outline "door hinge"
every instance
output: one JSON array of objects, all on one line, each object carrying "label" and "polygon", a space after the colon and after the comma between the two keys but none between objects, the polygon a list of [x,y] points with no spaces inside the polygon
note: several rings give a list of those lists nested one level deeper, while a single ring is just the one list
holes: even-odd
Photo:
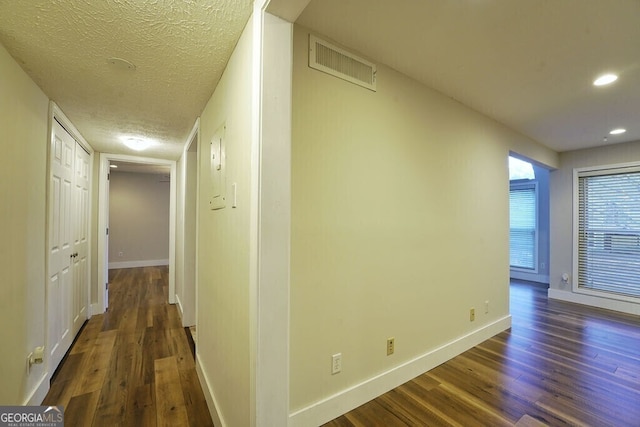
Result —
[{"label": "door hinge", "polygon": [[106,231],[106,235],[109,235],[109,229],[107,226]]}]

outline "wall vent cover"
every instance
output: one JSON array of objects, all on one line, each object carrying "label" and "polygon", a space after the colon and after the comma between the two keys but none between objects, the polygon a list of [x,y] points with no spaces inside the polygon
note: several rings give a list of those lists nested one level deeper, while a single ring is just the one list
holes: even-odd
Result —
[{"label": "wall vent cover", "polygon": [[376,92],[376,65],[368,61],[358,57],[313,35],[310,35],[309,44],[309,65],[310,67],[364,87]]}]

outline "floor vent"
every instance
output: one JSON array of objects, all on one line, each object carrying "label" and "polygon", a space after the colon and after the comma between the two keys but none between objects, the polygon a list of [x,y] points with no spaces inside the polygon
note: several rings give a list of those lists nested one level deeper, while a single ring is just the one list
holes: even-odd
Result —
[{"label": "floor vent", "polygon": [[324,72],[374,91],[376,90],[376,66],[372,63],[356,56],[315,36],[310,35],[309,44],[309,65],[310,67]]}]

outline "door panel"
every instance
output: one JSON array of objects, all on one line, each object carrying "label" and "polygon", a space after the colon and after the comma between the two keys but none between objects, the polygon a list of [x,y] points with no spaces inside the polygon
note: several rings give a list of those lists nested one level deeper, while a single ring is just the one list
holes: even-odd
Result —
[{"label": "door panel", "polygon": [[88,253],[89,191],[89,166],[90,156],[80,145],[76,143],[75,151],[74,204],[73,275],[72,324],[72,333],[74,337],[88,316],[88,297],[87,293],[88,283]]},{"label": "door panel", "polygon": [[72,211],[72,197],[74,172],[73,168],[75,147],[76,141],[54,120],[50,164],[50,178],[51,184],[49,198],[49,203],[48,278],[47,301],[49,329],[49,342],[48,346],[51,366],[55,369],[71,344],[73,336],[70,330],[70,302],[73,272],[72,267],[73,258]]}]

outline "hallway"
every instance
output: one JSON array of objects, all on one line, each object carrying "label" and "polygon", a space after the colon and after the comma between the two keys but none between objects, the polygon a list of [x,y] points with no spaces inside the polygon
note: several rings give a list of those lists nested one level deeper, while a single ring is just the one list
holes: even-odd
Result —
[{"label": "hallway", "polygon": [[107,313],[93,316],[85,325],[53,378],[50,389],[42,405],[64,405],[65,425],[80,426],[126,425],[132,426],[213,426],[197,375],[187,336],[180,320],[176,306],[167,304],[168,267],[145,267],[109,271],[110,306]]}]

